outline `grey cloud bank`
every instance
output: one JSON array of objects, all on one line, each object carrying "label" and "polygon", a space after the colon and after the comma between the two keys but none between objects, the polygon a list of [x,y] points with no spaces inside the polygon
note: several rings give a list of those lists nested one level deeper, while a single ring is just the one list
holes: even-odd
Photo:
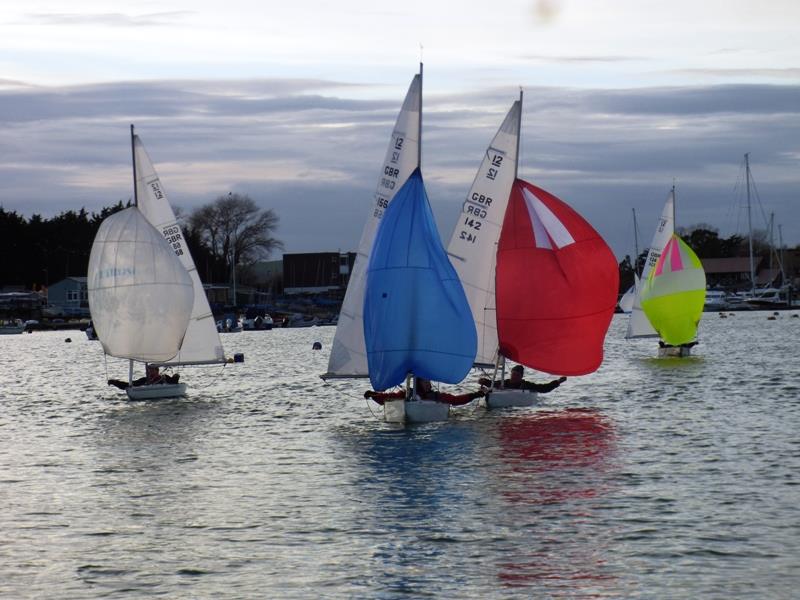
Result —
[{"label": "grey cloud bank", "polygon": [[[289,252],[356,248],[391,129],[404,94],[401,89],[395,98],[363,99],[358,86],[343,82],[303,79],[161,81],[52,88],[17,85],[0,90],[0,176],[3,182],[0,201],[5,209],[48,215],[83,206],[92,211],[131,195],[128,123],[135,123],[173,203],[187,210],[233,190],[248,193],[262,206],[275,208],[281,219],[279,234]],[[765,212],[774,211],[788,245],[800,243],[800,85],[721,85],[717,86],[600,90],[526,87],[520,174],[572,204],[599,230],[620,258],[634,250],[630,208],[637,208],[643,244],[647,243],[673,178],[678,186],[678,225],[709,222],[726,235],[743,229],[741,202],[735,191],[743,152],[749,152]],[[426,85],[423,142],[423,172],[442,236],[447,239],[486,146],[518,92],[511,87],[464,94],[438,94],[433,82]]]}]

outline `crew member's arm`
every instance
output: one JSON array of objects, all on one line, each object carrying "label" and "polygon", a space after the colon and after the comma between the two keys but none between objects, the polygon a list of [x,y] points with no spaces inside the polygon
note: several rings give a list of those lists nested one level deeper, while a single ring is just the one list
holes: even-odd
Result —
[{"label": "crew member's arm", "polygon": [[406,393],[404,390],[400,390],[393,392],[377,392],[370,390],[368,390],[363,393],[365,398],[373,399],[377,403],[382,405],[386,400],[395,399],[401,399],[405,398]]},{"label": "crew member's arm", "polygon": [[438,393],[437,400],[448,403],[455,406],[467,404],[473,400],[486,395],[486,394],[482,389],[476,392],[457,395],[446,393]]},{"label": "crew member's arm", "polygon": [[566,377],[561,377],[558,379],[545,384],[537,384],[532,382],[524,381],[522,383],[521,388],[527,390],[535,391],[541,393],[547,393],[557,388],[562,383],[566,381]]}]

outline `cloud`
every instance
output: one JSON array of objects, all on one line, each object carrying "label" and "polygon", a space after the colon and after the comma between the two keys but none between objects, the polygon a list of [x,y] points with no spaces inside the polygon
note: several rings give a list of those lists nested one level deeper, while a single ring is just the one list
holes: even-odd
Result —
[{"label": "cloud", "polygon": [[[49,215],[74,207],[95,210],[131,196],[129,123],[135,123],[173,204],[189,210],[230,191],[247,193],[263,206],[274,208],[281,218],[279,234],[289,252],[356,248],[378,179],[378,172],[403,95],[377,98],[349,82],[308,79],[152,81],[51,88],[30,86],[0,87],[0,176],[4,182],[0,202],[6,209]],[[795,204],[800,179],[800,85],[723,85],[719,86],[596,90],[545,87],[525,89],[520,173],[573,205],[590,220],[620,256],[633,251],[631,208],[637,208],[643,239],[648,239],[674,178],[678,186],[678,221],[683,225],[709,221],[725,236],[741,226],[734,191],[743,153],[750,151],[766,213],[774,209],[787,243],[800,243],[800,209]],[[442,236],[448,239],[464,197],[488,143],[519,91],[509,86],[470,93],[425,95],[423,173]]]},{"label": "cloud", "polygon": [[25,18],[30,22],[41,25],[64,25],[68,26],[87,25],[109,27],[137,27],[172,26],[192,15],[192,11],[166,11],[160,12],[136,15],[131,15],[123,13],[91,13],[87,12],[65,13],[28,13]]}]

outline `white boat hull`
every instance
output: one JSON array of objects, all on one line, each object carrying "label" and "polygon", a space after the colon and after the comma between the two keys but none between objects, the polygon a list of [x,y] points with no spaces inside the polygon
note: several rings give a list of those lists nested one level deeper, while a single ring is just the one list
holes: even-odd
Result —
[{"label": "white boat hull", "polygon": [[527,407],[540,404],[537,392],[533,391],[510,389],[495,389],[486,398],[486,404],[487,408]]},{"label": "white boat hull", "polygon": [[446,421],[449,417],[450,404],[431,400],[425,400],[417,399],[407,402],[402,399],[399,400],[392,400],[384,402],[384,417],[387,422],[402,423],[402,422],[417,423]]},{"label": "white boat hull", "polygon": [[185,396],[186,390],[186,384],[179,383],[177,384],[157,384],[137,386],[133,386],[125,389],[130,400],[145,400]]}]

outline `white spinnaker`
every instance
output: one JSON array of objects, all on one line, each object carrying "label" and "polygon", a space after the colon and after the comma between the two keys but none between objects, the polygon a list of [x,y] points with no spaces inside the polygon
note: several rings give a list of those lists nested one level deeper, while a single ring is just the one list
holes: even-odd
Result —
[{"label": "white spinnaker", "polygon": [[328,372],[322,377],[360,377],[368,375],[368,369],[363,327],[363,309],[366,281],[366,274],[375,234],[385,211],[395,194],[419,165],[419,133],[421,113],[421,75],[416,75],[412,81],[394,128],[386,154],[373,203],[359,243],[358,251],[339,316],[328,365]]},{"label": "white spinnaker", "polygon": [[651,243],[641,277],[635,279],[636,293],[630,314],[626,336],[627,339],[645,337],[657,337],[657,333],[652,326],[641,308],[640,294],[642,283],[647,280],[650,272],[655,266],[667,243],[674,233],[674,191],[671,191],[666,201],[656,230]]},{"label": "white spinnaker", "polygon": [[161,235],[145,218],[137,208],[131,207],[112,215],[103,221],[96,235],[91,251],[87,276],[88,297],[94,328],[106,354],[117,357],[148,362],[161,362],[169,360],[177,354],[189,324],[193,299],[192,281],[181,262]]},{"label": "white spinnaker", "polygon": [[517,151],[520,128],[521,102],[515,101],[488,148],[464,203],[447,249],[450,259],[460,278],[472,312],[478,336],[478,349],[475,362],[479,364],[494,364],[498,346],[495,295],[495,274],[497,245],[516,172]]},{"label": "white spinnaker", "polygon": [[224,352],[215,321],[197,270],[174,213],[151,161],[139,137],[134,135],[134,156],[137,179],[136,183],[138,195],[137,206],[148,221],[157,229],[172,248],[191,277],[194,290],[194,297],[191,320],[179,353],[168,363],[173,364],[209,364],[225,362]]}]

